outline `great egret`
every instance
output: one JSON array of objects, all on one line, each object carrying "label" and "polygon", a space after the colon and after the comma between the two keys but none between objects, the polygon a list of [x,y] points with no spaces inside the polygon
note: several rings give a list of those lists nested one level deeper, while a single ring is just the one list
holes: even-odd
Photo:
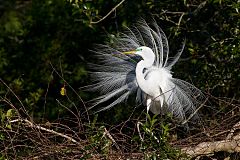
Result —
[{"label": "great egret", "polygon": [[[94,104],[90,109],[104,102],[110,101],[111,103],[99,109],[98,111],[106,110],[121,102],[126,101],[131,94],[136,94],[136,103],[144,103],[147,107],[147,112],[150,111],[155,114],[170,112],[175,116],[183,120],[186,118],[186,113],[193,113],[197,105],[201,102],[203,95],[201,91],[189,83],[179,79],[173,78],[171,70],[172,66],[177,62],[183,50],[184,44],[182,47],[174,57],[170,58],[169,55],[169,49],[167,37],[158,25],[154,21],[151,26],[147,24],[145,20],[141,20],[131,29],[127,28],[126,32],[122,33],[110,43],[103,45],[98,45],[94,51],[101,62],[98,64],[92,64],[92,67],[97,71],[92,73],[93,78],[96,83],[88,87],[89,90],[94,91],[100,91],[101,96],[93,100]],[[139,61],[139,56],[143,59]]]}]

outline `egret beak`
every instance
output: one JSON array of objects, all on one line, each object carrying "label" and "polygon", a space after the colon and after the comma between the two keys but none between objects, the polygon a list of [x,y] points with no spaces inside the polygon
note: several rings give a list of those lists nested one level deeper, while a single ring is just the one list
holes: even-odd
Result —
[{"label": "egret beak", "polygon": [[135,50],[131,51],[122,52],[122,53],[127,54],[133,54],[137,51]]}]

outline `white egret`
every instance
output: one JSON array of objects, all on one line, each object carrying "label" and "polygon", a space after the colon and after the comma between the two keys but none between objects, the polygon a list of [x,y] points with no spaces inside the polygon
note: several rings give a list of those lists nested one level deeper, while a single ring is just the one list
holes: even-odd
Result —
[{"label": "white egret", "polygon": [[[92,75],[96,83],[88,87],[89,90],[94,91],[100,91],[101,96],[93,100],[94,104],[91,108],[103,103],[105,104],[109,101],[111,103],[101,108],[98,111],[106,110],[121,102],[126,101],[131,94],[136,94],[136,103],[144,103],[147,107],[147,112],[150,111],[155,114],[170,112],[175,116],[183,120],[186,119],[186,113],[189,114],[194,112],[196,107],[201,103],[203,96],[201,91],[189,83],[179,79],[173,78],[171,70],[172,66],[177,62],[183,50],[184,46],[178,52],[174,57],[169,58],[169,49],[167,37],[161,29],[155,22],[151,24],[151,28],[144,20],[140,20],[132,29],[128,28],[126,32],[121,33],[119,37],[113,39],[113,42],[105,45],[98,45],[97,49],[94,51],[99,59],[101,64],[93,64],[92,67],[97,71],[92,73]],[[143,59],[139,61],[139,56]]]}]

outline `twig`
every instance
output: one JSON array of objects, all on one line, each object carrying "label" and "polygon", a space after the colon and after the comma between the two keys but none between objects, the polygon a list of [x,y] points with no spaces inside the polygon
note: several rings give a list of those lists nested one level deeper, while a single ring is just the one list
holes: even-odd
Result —
[{"label": "twig", "polygon": [[163,13],[170,14],[181,14],[181,15],[185,13],[186,12],[177,12],[171,11],[163,10]]},{"label": "twig", "polygon": [[182,125],[186,124],[200,109],[204,106],[208,99],[207,97],[204,102],[200,105],[201,106],[197,108],[186,120],[182,122]]},{"label": "twig", "polygon": [[23,109],[27,116],[27,112],[22,102],[19,98],[9,86],[0,78],[0,80],[9,90],[15,97],[19,102],[21,105]]},{"label": "twig", "polygon": [[[140,122],[137,123],[137,127],[139,135],[139,136],[142,142],[144,141],[144,140],[141,135],[140,130],[140,126],[139,128],[140,124],[142,126],[144,125]],[[160,143],[160,142],[156,136],[154,136],[153,132],[152,132],[147,128],[146,127],[146,132],[147,132],[158,142],[156,143]]]},{"label": "twig", "polygon": [[177,24],[177,30],[176,29],[175,33],[179,31],[178,30],[179,30],[182,19],[185,14],[186,13],[182,13]]},{"label": "twig", "polygon": [[[45,117],[46,106],[47,102],[47,97],[49,90],[51,80],[49,80],[46,90],[44,97],[44,102],[43,109],[44,107],[43,117]],[[52,71],[51,74],[52,77],[54,71]]]},{"label": "twig", "polygon": [[79,144],[76,140],[68,136],[63,134],[50,129],[45,128],[41,126],[34,124],[28,120],[26,119],[14,119],[16,120],[11,120],[10,123],[23,122],[27,123],[24,125],[30,126],[28,127],[36,128],[40,130],[41,130],[57,135],[65,138],[71,141],[71,142]]},{"label": "twig", "polygon": [[104,17],[99,20],[94,22],[93,20],[91,23],[91,24],[95,24],[99,23],[105,19],[114,11],[126,0],[122,0],[122,1],[113,8],[112,8],[110,12],[107,13]]},{"label": "twig", "polygon": [[54,72],[61,78],[62,78],[62,79],[64,82],[65,83],[69,86],[67,87],[70,87],[72,91],[76,94],[82,103],[86,111],[88,121],[90,124],[90,118],[89,117],[88,110],[82,98],[81,97],[72,87],[58,72],[53,66],[51,62],[50,63],[50,64]]},{"label": "twig", "polygon": [[137,122],[137,128],[139,135],[141,141],[143,142],[144,141],[141,135],[140,131],[140,127],[138,126],[143,125],[141,122]]},{"label": "twig", "polygon": [[[84,130],[84,128],[80,118],[79,111],[78,113],[77,111],[78,115],[76,114],[70,109],[64,105],[57,99],[56,100],[57,102],[60,106],[65,108],[66,109],[72,114],[76,117],[78,122],[79,128],[80,129]],[[72,102],[71,102],[75,107],[77,109],[76,105]]]},{"label": "twig", "polygon": [[207,1],[203,1],[205,2],[200,3],[197,8],[193,11],[193,15],[196,16],[200,11],[204,6],[205,8],[205,6],[207,3]]},{"label": "twig", "polygon": [[111,135],[106,128],[104,128],[104,132],[103,136],[105,136],[106,135],[114,144],[119,151],[121,151],[118,145],[114,139]]}]

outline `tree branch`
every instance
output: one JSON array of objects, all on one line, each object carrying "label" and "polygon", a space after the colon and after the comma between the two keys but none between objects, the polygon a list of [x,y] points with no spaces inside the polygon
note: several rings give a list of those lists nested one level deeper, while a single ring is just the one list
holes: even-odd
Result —
[{"label": "tree branch", "polygon": [[57,135],[65,138],[71,141],[71,142],[79,144],[76,140],[68,136],[63,134],[50,129],[45,128],[41,126],[34,124],[28,120],[26,119],[17,119],[10,121],[10,123],[23,122],[25,122],[24,126],[25,125],[29,127],[36,128],[40,130],[41,130]]},{"label": "tree branch", "polygon": [[187,147],[182,149],[182,153],[183,152],[191,156],[192,157],[196,157],[202,155],[207,155],[211,154],[215,152],[223,151],[231,153],[236,152],[240,152],[240,135],[236,135],[233,140],[227,140],[211,142],[205,142],[201,143],[194,147]]},{"label": "tree branch", "polygon": [[192,157],[195,157],[203,155],[209,155],[215,153],[213,152],[218,152],[222,151],[231,153],[236,152],[240,152],[240,133],[236,134],[238,135],[233,136],[233,131],[235,131],[238,127],[239,129],[239,124],[240,122],[239,122],[233,126],[233,128],[230,133],[225,140],[210,142],[203,142],[197,145],[198,146],[188,147],[182,148],[182,152],[186,153],[187,154]]},{"label": "tree branch", "polygon": [[92,21],[91,24],[95,24],[99,23],[105,19],[114,11],[126,0],[122,0],[122,1],[113,8],[112,8],[110,12],[107,13],[104,17],[97,21],[96,22]]}]

